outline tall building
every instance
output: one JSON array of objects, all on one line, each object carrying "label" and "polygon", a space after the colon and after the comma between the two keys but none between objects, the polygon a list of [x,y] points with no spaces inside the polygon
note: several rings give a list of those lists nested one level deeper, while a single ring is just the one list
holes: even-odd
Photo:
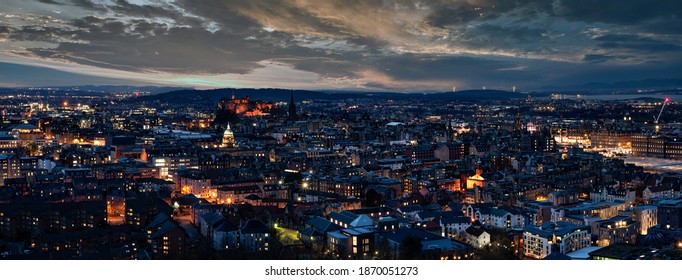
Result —
[{"label": "tall building", "polygon": [[636,242],[640,227],[640,223],[627,216],[616,216],[609,219],[597,221],[591,226],[593,226],[592,230],[598,238],[597,243],[598,246],[608,246],[612,244],[623,243],[634,244]]},{"label": "tall building", "polygon": [[682,159],[682,139],[663,135],[640,135],[632,135],[632,153],[634,156],[645,157],[668,158],[669,159]]},{"label": "tall building", "polygon": [[632,133],[625,131],[617,131],[613,132],[609,131],[599,131],[591,134],[591,146],[594,148],[614,149],[619,148],[632,148]]},{"label": "tall building", "polygon": [[523,250],[525,256],[537,259],[542,259],[556,251],[562,254],[566,254],[590,246],[591,241],[590,226],[576,226],[572,224],[564,222],[545,222],[539,227],[532,225],[527,226],[524,230],[523,237]]},{"label": "tall building", "polygon": [[20,163],[21,165],[20,159],[18,156],[11,154],[0,154],[0,186],[4,185],[4,180],[12,178],[17,178],[21,176],[20,171]]},{"label": "tall building", "polygon": [[556,150],[556,140],[552,137],[548,135],[535,134],[530,136],[530,150],[537,152],[551,152]]},{"label": "tall building", "polygon": [[634,207],[634,220],[639,221],[640,223],[640,234],[644,235],[648,234],[648,229],[658,224],[658,207],[654,205],[640,205]]},{"label": "tall building", "polygon": [[288,116],[290,121],[296,121],[298,120],[296,107],[294,102],[293,91],[291,91],[290,100],[289,104],[288,105]]},{"label": "tall building", "polygon": [[662,227],[667,228],[682,228],[682,199],[674,199],[672,200],[666,200],[659,202],[658,207],[658,222]]}]

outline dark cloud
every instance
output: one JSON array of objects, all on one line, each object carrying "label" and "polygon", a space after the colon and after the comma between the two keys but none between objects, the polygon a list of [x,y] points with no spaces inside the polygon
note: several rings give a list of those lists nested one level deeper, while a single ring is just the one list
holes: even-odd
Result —
[{"label": "dark cloud", "polygon": [[[89,84],[124,85],[135,83],[129,80],[106,78],[80,74],[76,74],[47,68],[9,63],[0,62],[0,86],[14,87],[21,86],[68,86],[76,84],[82,85]],[[40,77],[39,81],[35,81],[35,77]]]},{"label": "dark cloud", "polygon": [[51,0],[35,0],[38,2],[46,4],[61,6],[73,6],[95,11],[106,11],[106,7],[104,5],[95,3],[95,2],[88,0],[63,0],[59,1]]},{"label": "dark cloud", "polygon": [[155,35],[143,37],[122,32],[129,26],[117,21],[108,21],[101,24],[89,26],[86,30],[75,32],[74,39],[88,40],[89,44],[62,42],[55,48],[28,49],[36,55],[53,58],[57,57],[75,61],[82,64],[126,70],[142,71],[149,70],[166,71],[180,73],[247,73],[260,66],[256,62],[271,57],[265,52],[258,52],[263,47],[257,42],[243,41],[228,34],[216,33],[188,28],[173,28],[165,30],[159,25],[136,23],[133,28],[142,27],[149,34]]},{"label": "dark cloud", "polygon": [[671,17],[665,20],[650,22],[641,24],[641,29],[649,32],[661,34],[682,35],[682,15],[678,16]]},{"label": "dark cloud", "polygon": [[459,3],[434,3],[433,6],[435,8],[433,13],[431,13],[427,19],[430,25],[440,27],[445,27],[451,25],[464,24],[482,17],[483,12],[480,8],[466,2]]},{"label": "dark cloud", "polygon": [[612,55],[598,54],[587,54],[583,56],[583,61],[589,63],[599,63],[617,60],[621,60],[630,58],[631,57],[621,55],[619,56]]},{"label": "dark cloud", "polygon": [[90,10],[99,11],[104,11],[106,10],[105,6],[101,4],[97,4],[92,1],[88,0],[67,0],[73,5],[79,7],[85,8]]},{"label": "dark cloud", "polygon": [[63,5],[63,3],[58,2],[51,0],[38,0],[38,2],[39,2],[47,4],[59,5]]},{"label": "dark cloud", "polygon": [[5,26],[0,26],[0,34],[8,34],[12,29],[11,27]]},{"label": "dark cloud", "polygon": [[460,78],[470,79],[483,74],[489,75],[497,69],[510,67],[514,64],[505,61],[468,57],[446,57],[442,58],[422,55],[405,55],[393,58],[387,58],[377,63],[377,68],[384,71],[388,74],[397,79],[413,80],[430,79],[451,79]]},{"label": "dark cloud", "polygon": [[657,20],[667,20],[682,16],[682,6],[678,0],[661,0],[657,1],[639,0],[630,0],[626,1],[612,0],[561,0],[555,8],[559,15],[573,20],[595,22],[599,22],[619,24],[634,24],[646,21]]},{"label": "dark cloud", "polygon": [[[108,69],[115,69],[144,73],[159,72],[177,74],[248,74],[264,67],[268,62],[284,64],[294,69],[319,74],[321,82],[335,82],[370,88],[433,87],[442,88],[453,83],[477,86],[482,84],[506,86],[512,84],[529,86],[551,83],[564,83],[568,79],[594,77],[597,71],[614,71],[602,77],[609,78],[623,72],[628,75],[644,68],[648,74],[657,75],[681,65],[682,20],[679,15],[682,8],[676,1],[547,0],[445,0],[423,1],[399,0],[389,1],[337,0],[322,1],[310,0],[283,1],[273,0],[251,1],[221,0],[153,2],[142,4],[128,0],[101,1],[79,0],[37,0],[42,3],[63,7],[78,7],[88,12],[57,23],[44,15],[33,15],[42,22],[5,23],[0,29],[0,39],[18,42],[49,43],[28,45],[11,53],[52,60],[67,61]],[[582,76],[581,72],[589,72],[594,76]]]},{"label": "dark cloud", "polygon": [[17,29],[8,29],[9,37],[11,40],[22,41],[35,41],[55,43],[59,42],[61,39],[66,38],[72,33],[67,30],[64,30],[60,28],[55,27],[43,26],[24,26]]},{"label": "dark cloud", "polygon": [[159,18],[166,18],[172,20],[177,24],[187,25],[196,27],[202,25],[203,21],[199,18],[186,15],[171,6],[140,5],[133,4],[125,0],[117,0],[114,5],[108,5],[107,7],[112,11],[121,16],[130,16],[150,19]]},{"label": "dark cloud", "polygon": [[484,21],[498,18],[503,15],[511,15],[525,19],[529,19],[536,16],[541,13],[552,13],[552,5],[551,1],[537,0],[509,1],[449,1],[428,1],[433,11],[428,18],[429,23],[435,26],[444,27],[454,25],[464,24],[476,21]]},{"label": "dark cloud", "polygon": [[610,34],[595,38],[596,41],[602,42],[600,46],[607,49],[626,49],[639,50],[649,52],[674,52],[682,50],[682,46],[678,44],[645,37],[637,35],[621,34]]},{"label": "dark cloud", "polygon": [[188,27],[169,27],[168,25],[139,20],[124,22],[114,18],[102,18],[90,16],[73,20],[72,25],[76,29],[65,29],[53,27],[26,26],[9,34],[13,40],[59,43],[56,48],[32,48],[26,49],[33,55],[46,58],[68,60],[87,65],[132,71],[165,71],[177,73],[200,73],[215,74],[230,73],[245,74],[263,66],[259,62],[272,59],[285,60],[300,57],[313,57],[329,55],[321,51],[300,47],[294,44],[292,36],[279,32],[262,32],[252,39],[246,40],[242,34],[232,34],[221,31],[211,32],[202,28]]},{"label": "dark cloud", "polygon": [[551,43],[552,39],[546,35],[549,31],[532,26],[505,26],[489,24],[483,24],[470,29],[463,33],[462,37],[466,40],[460,44],[473,48],[504,49],[522,51],[522,52],[537,51],[543,47],[546,43]]}]

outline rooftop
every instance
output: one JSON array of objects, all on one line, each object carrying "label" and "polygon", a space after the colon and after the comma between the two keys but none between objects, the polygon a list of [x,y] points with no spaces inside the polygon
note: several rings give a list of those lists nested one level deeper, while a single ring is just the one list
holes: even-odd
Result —
[{"label": "rooftop", "polygon": [[575,231],[585,230],[589,231],[590,227],[588,226],[577,226],[569,223],[563,222],[545,222],[539,227],[531,225],[525,227],[524,231],[542,236],[550,239],[554,235],[563,236]]}]

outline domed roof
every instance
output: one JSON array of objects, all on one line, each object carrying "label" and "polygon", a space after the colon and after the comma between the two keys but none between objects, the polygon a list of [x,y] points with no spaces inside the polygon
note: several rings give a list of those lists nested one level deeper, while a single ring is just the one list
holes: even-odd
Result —
[{"label": "domed roof", "polygon": [[226,129],[227,130],[225,130],[223,135],[233,135],[233,133],[231,129],[229,122]]}]

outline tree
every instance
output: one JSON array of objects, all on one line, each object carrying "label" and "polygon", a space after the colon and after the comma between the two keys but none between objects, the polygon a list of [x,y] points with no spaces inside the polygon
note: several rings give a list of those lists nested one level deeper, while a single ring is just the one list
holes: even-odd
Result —
[{"label": "tree", "polygon": [[255,211],[252,205],[248,203],[243,203],[245,204],[240,204],[237,210],[237,213],[241,221],[243,221],[254,218],[255,216]]},{"label": "tree", "polygon": [[377,191],[373,189],[369,189],[366,193],[365,195],[364,206],[367,207],[375,207],[380,205],[382,200],[381,196]]},{"label": "tree", "polygon": [[291,182],[301,183],[303,178],[302,174],[290,172],[291,173],[287,173],[284,178],[284,183],[293,183]]},{"label": "tree", "polygon": [[400,259],[407,260],[413,260],[421,258],[421,252],[423,245],[419,238],[412,235],[409,235],[402,240],[400,244],[399,251],[399,255]]},{"label": "tree", "polygon": [[426,189],[422,188],[420,191],[415,194],[416,198],[419,200],[419,204],[423,206],[426,205],[432,204],[434,201],[434,197],[431,192],[425,191],[423,192],[421,191]]},{"label": "tree", "polygon": [[338,259],[346,259],[348,258],[347,253],[346,247],[342,246],[339,246],[337,250],[338,255]]},{"label": "tree", "polygon": [[285,247],[283,240],[285,236],[282,231],[275,228],[271,228],[273,229],[270,229],[270,249],[271,257],[275,258],[279,258],[283,257],[285,259],[291,259],[292,256],[279,256],[279,255]]},{"label": "tree", "polygon": [[[215,118],[213,123],[218,129],[223,130],[223,126],[229,123],[233,125],[240,122],[240,118],[239,117],[236,113],[225,110],[217,110],[216,114],[216,118]],[[222,131],[219,132],[222,133]]]},{"label": "tree", "polygon": [[380,259],[393,259],[393,252],[391,249],[389,242],[387,238],[382,238],[378,245],[377,251],[379,252],[378,256],[376,256]]},{"label": "tree", "polygon": [[488,229],[487,231],[490,235],[490,239],[491,241],[490,245],[483,248],[478,248],[474,250],[475,259],[488,260],[504,260],[517,259],[516,255],[514,251],[514,247],[511,245],[512,241],[512,237],[505,231],[492,229]]},{"label": "tree", "polygon": [[442,206],[447,206],[451,201],[452,203],[453,199],[451,195],[444,191],[442,191],[438,193],[438,204]]},{"label": "tree", "polygon": [[35,143],[32,142],[26,146],[26,148],[30,156],[39,156],[40,154],[40,147]]}]

